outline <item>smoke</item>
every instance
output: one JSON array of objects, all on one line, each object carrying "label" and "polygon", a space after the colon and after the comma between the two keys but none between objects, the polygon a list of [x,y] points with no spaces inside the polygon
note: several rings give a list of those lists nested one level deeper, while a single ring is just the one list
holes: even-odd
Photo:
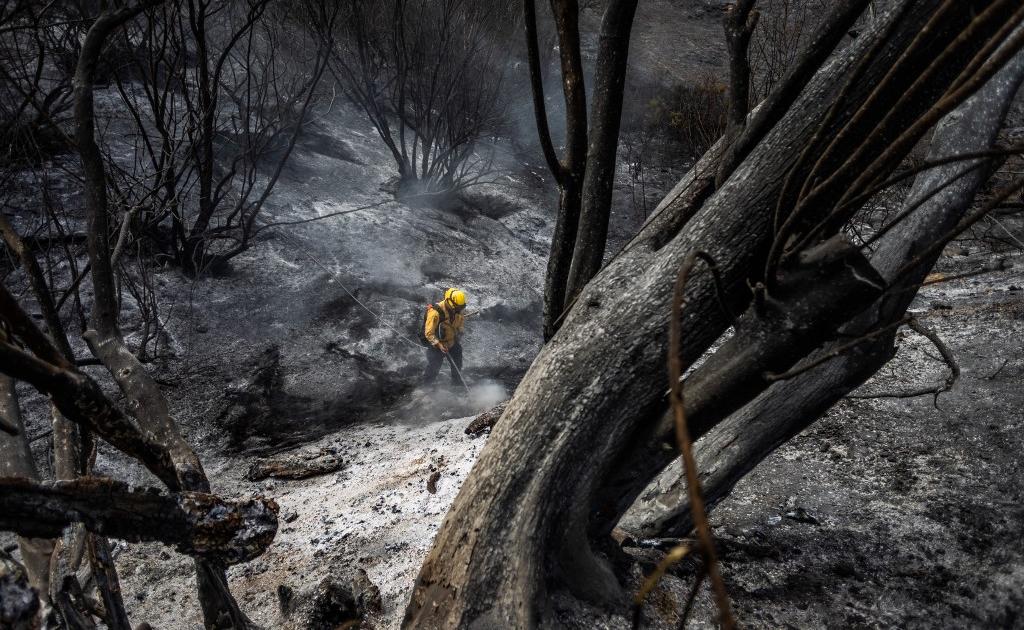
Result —
[{"label": "smoke", "polygon": [[488,379],[476,382],[470,385],[470,397],[475,407],[479,409],[478,413],[488,410],[508,399],[508,393],[506,388],[502,383]]},{"label": "smoke", "polygon": [[502,383],[488,379],[467,382],[468,388],[459,383],[449,383],[446,372],[442,372],[436,384],[416,388],[402,402],[385,412],[384,416],[391,421],[407,424],[421,424],[444,420],[473,417],[494,407],[508,398],[508,391]]}]

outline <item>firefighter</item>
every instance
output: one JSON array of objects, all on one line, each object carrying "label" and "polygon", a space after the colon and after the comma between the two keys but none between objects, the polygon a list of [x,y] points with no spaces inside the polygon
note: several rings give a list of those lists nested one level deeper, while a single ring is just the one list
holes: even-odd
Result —
[{"label": "firefighter", "polygon": [[455,288],[448,288],[442,302],[428,305],[424,325],[424,336],[427,342],[427,366],[424,373],[423,383],[431,383],[435,380],[442,365],[447,359],[455,365],[451,369],[451,383],[456,384],[462,382],[457,370],[462,370],[463,354],[460,339],[463,330],[465,318],[463,312],[466,306],[466,297],[464,292]]}]

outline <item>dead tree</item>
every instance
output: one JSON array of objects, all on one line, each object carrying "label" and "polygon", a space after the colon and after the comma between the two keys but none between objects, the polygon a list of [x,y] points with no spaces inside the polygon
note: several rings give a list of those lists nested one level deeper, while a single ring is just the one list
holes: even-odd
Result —
[{"label": "dead tree", "polygon": [[726,132],[726,143],[731,143],[745,124],[750,107],[750,93],[751,71],[749,55],[749,44],[760,15],[755,9],[755,0],[739,0],[727,8],[724,21],[725,39],[729,55],[729,73],[730,77],[728,125]]},{"label": "dead tree", "polygon": [[[842,330],[847,339],[859,339],[874,329],[887,327],[885,333],[784,381],[778,382],[712,431],[698,444],[697,455],[706,499],[711,506],[725,498],[739,480],[779,446],[821,417],[824,412],[878,371],[895,355],[896,323],[906,317],[906,311],[939,254],[938,250],[915,262],[917,252],[945,236],[965,218],[977,192],[994,169],[993,158],[975,158],[946,162],[919,175],[903,205],[903,229],[887,231],[877,239],[871,263],[891,285],[884,296]],[[1024,55],[1017,55],[988,85],[938,124],[925,161],[942,162],[952,157],[982,154],[995,149],[996,138],[1007,112],[1024,79]],[[686,535],[690,529],[689,507],[676,466],[668,468],[625,516],[623,526],[640,537]],[[844,346],[837,340],[807,358],[804,363],[812,363]],[[917,393],[937,394],[945,385]],[[913,265],[903,277],[896,276],[909,265]]]},{"label": "dead tree", "polygon": [[[108,531],[125,539],[150,539],[144,529],[155,529],[142,513],[135,520],[103,511],[123,502],[123,507],[134,505],[142,512],[154,510],[173,521],[159,538],[195,555],[206,622],[209,627],[246,627],[248,622],[230,618],[229,614],[241,615],[224,582],[223,563],[241,561],[261,552],[276,534],[276,504],[263,499],[237,504],[226,503],[209,493],[209,487],[190,450],[181,440],[177,444],[167,436],[167,426],[141,429],[104,395],[98,384],[71,364],[37,327],[4,286],[0,284],[0,372],[30,384],[49,397],[63,417],[110,443],[123,453],[138,460],[176,494],[169,497],[146,491],[151,499],[135,496],[123,486],[100,480],[70,481],[43,488],[23,479],[20,491],[10,485],[12,521],[5,521],[1,527],[30,534],[52,535],[69,523],[79,519],[100,532]],[[236,612],[224,611],[225,619],[213,614],[221,606],[236,606]],[[114,577],[111,571],[98,571],[97,580],[108,580]],[[105,546],[93,546],[91,555],[105,556]],[[154,404],[151,398],[144,403],[133,400],[131,407]],[[137,421],[152,421],[151,417],[136,412]]]},{"label": "dead tree", "polygon": [[370,3],[359,0],[347,4],[347,14],[335,26],[316,16],[337,3],[315,0],[312,25],[330,48],[330,70],[338,84],[352,103],[364,112],[396,163],[399,179],[397,192],[400,197],[443,198],[483,180],[492,170],[492,156],[479,145],[486,135],[498,131],[504,111],[502,97],[505,62],[501,57],[514,20],[512,13],[498,4],[456,0],[392,0]]},{"label": "dead tree", "polygon": [[[778,112],[723,184],[708,196],[692,194],[707,182],[692,171],[629,246],[586,286],[555,335],[530,368],[455,501],[420,572],[404,625],[421,628],[464,625],[534,627],[548,620],[551,589],[564,590],[578,599],[622,611],[625,599],[607,554],[610,529],[659,470],[631,457],[656,439],[654,432],[667,409],[664,363],[673,280],[682,261],[698,250],[716,262],[719,274],[698,273],[688,282],[681,317],[684,368],[699,358],[741,312],[735,342],[725,344],[689,378],[687,415],[693,436],[701,435],[759,395],[772,384],[762,372],[781,374],[837,336],[839,328],[869,307],[886,288],[861,252],[841,239],[842,226],[930,128],[988,80],[1023,42],[1010,34],[1024,16],[1019,3],[1008,0],[898,2],[851,45],[817,67],[792,104]],[[835,280],[856,288],[859,297],[834,306],[824,303]],[[749,379],[731,371],[755,360],[762,373]],[[703,165],[716,173],[718,158],[712,155]],[[777,341],[788,338],[802,343],[796,350]],[[902,241],[917,236],[899,224]],[[624,292],[643,299],[622,299]]]},{"label": "dead tree", "polygon": [[566,108],[566,152],[563,161],[558,160],[550,135],[543,90],[534,0],[524,0],[524,18],[535,115],[545,159],[560,188],[559,207],[545,282],[544,339],[550,339],[557,329],[568,306],[600,268],[604,258],[616,166],[616,159],[631,28],[637,0],[613,0],[607,4],[600,27],[590,119],[588,124],[579,30],[579,7],[576,0],[552,0],[551,5],[559,42],[562,79]]},{"label": "dead tree", "polygon": [[[124,217],[121,234],[142,237],[192,275],[229,260],[252,245],[260,212],[279,179],[309,117],[326,64],[326,52],[319,48],[311,64],[304,57],[316,46],[314,37],[304,32],[305,25],[267,0],[239,3],[226,0],[199,0],[186,3],[168,3],[147,13],[144,19],[129,25],[117,41],[131,56],[114,74],[114,83],[135,126],[134,162],[108,158],[113,207]],[[326,29],[339,13],[336,6],[321,15]]]},{"label": "dead tree", "polygon": [[[89,331],[84,336],[92,352],[108,370],[129,402],[137,421],[147,429],[145,434],[127,430],[124,420],[115,432],[99,433],[107,441],[128,439],[129,453],[141,459],[169,488],[208,493],[210,486],[201,464],[189,445],[180,434],[158,385],[124,343],[119,327],[119,308],[111,256],[106,164],[96,140],[93,89],[96,70],[105,42],[116,29],[148,8],[159,4],[159,0],[149,0],[129,7],[108,8],[100,13],[86,35],[75,73],[74,86],[76,137],[84,174],[86,209],[89,227],[88,246],[94,297]],[[196,571],[206,627],[247,627],[250,623],[229,592],[223,565],[216,561],[196,560]],[[62,389],[49,392],[65,416],[77,411],[76,423],[98,422],[84,418],[90,408],[81,406],[101,395],[96,386],[74,374],[65,363],[53,362],[54,357],[44,357],[52,366],[35,365],[36,371],[18,378],[35,378],[34,386],[43,387],[43,374],[55,372],[64,379]]]},{"label": "dead tree", "polygon": [[[77,570],[81,557],[80,548],[88,548],[90,562],[104,601],[108,626],[115,628],[129,628],[114,567],[107,559],[109,554],[107,541],[77,525],[68,530],[66,535],[58,541],[35,539],[19,542],[25,556],[31,560],[27,567],[30,576],[40,587],[45,602],[50,599],[49,586],[59,590],[51,595],[64,619],[78,613],[67,609],[66,603],[70,601],[60,593],[69,574]],[[21,264],[43,316],[50,337],[63,359],[74,363],[74,356],[50,288],[34,254],[5,218],[0,217],[0,235]],[[71,480],[90,473],[93,443],[90,435],[65,418],[56,407],[51,405],[53,457],[55,477],[60,480]],[[26,442],[22,453],[17,452],[17,444],[9,444],[10,456],[16,461],[31,456]],[[9,410],[13,417],[20,414],[12,386]],[[22,464],[22,475],[30,479],[38,479],[33,467]],[[45,564],[51,567],[50,574],[44,578],[38,572]],[[25,435],[15,439],[26,440]]]}]

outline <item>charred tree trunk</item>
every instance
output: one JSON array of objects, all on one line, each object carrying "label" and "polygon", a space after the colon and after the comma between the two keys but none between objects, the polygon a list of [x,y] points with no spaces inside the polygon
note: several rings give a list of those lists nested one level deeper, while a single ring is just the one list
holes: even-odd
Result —
[{"label": "charred tree trunk", "polygon": [[[837,155],[860,149],[857,160],[845,165],[842,174],[849,182],[888,148],[893,133],[902,132],[940,99],[993,33],[992,29],[978,33],[915,93],[915,99],[899,99],[904,91],[889,78],[895,66],[907,71],[925,68],[962,33],[981,10],[997,7],[1008,20],[1013,10],[1009,3],[929,1],[897,4],[897,10],[820,70],[785,115],[775,124],[721,188],[702,204],[679,233],[653,233],[649,226],[585,288],[556,336],[545,346],[529,370],[456,499],[421,570],[406,614],[405,627],[535,627],[549,620],[550,589],[566,588],[577,598],[613,607],[625,605],[621,589],[610,566],[593,551],[605,542],[588,537],[595,499],[622,456],[666,410],[664,362],[673,279],[682,260],[701,249],[719,264],[721,292],[709,274],[698,274],[688,282],[682,318],[684,366],[697,359],[731,322],[721,315],[719,292],[729,311],[740,311],[752,298],[747,284],[761,279],[775,232],[771,220],[783,180],[799,159],[801,150],[819,136],[832,137],[845,128]],[[652,224],[673,224],[673,216],[692,209],[670,204]],[[917,38],[941,4],[942,24]],[[629,488],[635,497],[657,470]],[[621,300],[622,286],[643,300]],[[847,82],[852,68],[857,68],[858,81]]]},{"label": "charred tree trunk", "polygon": [[116,569],[108,540],[104,537],[90,533],[86,539],[86,549],[103,605],[104,619],[109,630],[132,630],[132,626],[125,610],[120,582]]},{"label": "charred tree trunk", "polygon": [[[749,45],[760,14],[754,8],[756,0],[739,0],[727,7],[724,22],[725,41],[729,56],[729,96],[726,129],[724,139],[726,145],[730,146],[734,144],[745,126],[750,107],[750,92],[751,70],[749,58]],[[719,171],[717,185],[721,185],[730,173],[726,167]]]},{"label": "charred tree trunk", "polygon": [[725,38],[729,56],[729,104],[726,137],[730,143],[744,126],[750,109],[750,75],[749,48],[750,40],[760,14],[754,10],[755,0],[739,0],[727,8],[724,23]]},{"label": "charred tree trunk", "polygon": [[204,264],[205,250],[205,234],[215,211],[214,190],[214,142],[216,129],[217,101],[219,87],[211,76],[209,50],[206,31],[208,2],[189,0],[187,4],[190,30],[195,42],[198,74],[199,132],[199,146],[194,149],[199,189],[198,201],[199,207],[196,219],[185,240],[181,245],[179,265],[189,274],[196,276]]},{"label": "charred tree trunk", "polygon": [[595,82],[593,90],[585,176],[583,182],[581,208],[565,296],[568,305],[599,270],[603,263],[610,216],[613,188],[616,172],[616,159],[631,31],[637,0],[612,0],[607,6],[603,15],[595,67]]},{"label": "charred tree trunk", "polygon": [[[895,328],[884,335],[789,380],[776,384],[710,432],[696,448],[704,493],[710,507],[729,495],[736,483],[777,448],[821,417],[827,410],[884,366],[895,355]],[[871,263],[888,282],[894,280],[897,272],[913,260],[917,253],[955,227],[969,208],[992,168],[981,160],[965,160],[935,168],[918,176],[904,203],[904,209],[916,208],[900,227],[881,237]],[[1024,77],[1024,55],[1019,55],[985,87],[937,126],[926,160],[937,160],[951,156],[981,152],[993,148],[999,130]],[[622,527],[643,537],[686,535],[691,527],[688,502],[678,466],[672,465],[624,517]],[[857,338],[872,329],[894,324],[903,318],[919,287],[938,256],[937,252],[925,260],[909,275],[892,286],[870,309],[844,329],[844,334]],[[825,354],[842,344],[835,342],[820,352]]]},{"label": "charred tree trunk", "polygon": [[[91,322],[93,329],[87,332],[86,337],[92,351],[110,372],[129,401],[129,406],[159,448],[154,449],[152,444],[139,447],[144,457],[154,461],[170,456],[173,480],[163,477],[164,481],[186,490],[208,492],[210,487],[198,458],[180,435],[157,384],[125,346],[118,325],[118,306],[110,250],[105,168],[102,155],[96,142],[92,87],[98,62],[106,39],[117,28],[149,7],[159,4],[162,0],[146,0],[132,7],[103,11],[90,28],[83,44],[73,82],[75,106],[76,138],[83,166],[86,194],[86,208],[89,220],[89,251],[94,292],[94,301]],[[251,625],[229,592],[223,566],[218,563],[197,560],[197,575],[205,625],[214,628],[244,628]]]},{"label": "charred tree trunk", "polygon": [[[21,415],[20,408],[14,381],[8,376],[0,373],[0,417],[6,423],[15,428],[16,433],[12,435],[0,432],[0,477],[19,477],[31,480],[38,480],[39,476],[31,452]],[[30,584],[37,590],[45,605],[49,600],[49,565],[54,546],[54,540],[45,538],[20,536],[17,541]]]},{"label": "charred tree trunk", "polygon": [[544,340],[550,339],[557,329],[566,306],[566,290],[580,218],[583,184],[587,160],[587,111],[578,20],[579,9],[576,0],[552,0],[551,4],[559,40],[560,61],[566,121],[566,145],[564,158],[559,161],[551,137],[547,117],[537,32],[537,26],[534,0],[524,0],[524,21],[534,109],[539,138],[546,162],[559,187],[559,204],[545,279],[543,330]]}]

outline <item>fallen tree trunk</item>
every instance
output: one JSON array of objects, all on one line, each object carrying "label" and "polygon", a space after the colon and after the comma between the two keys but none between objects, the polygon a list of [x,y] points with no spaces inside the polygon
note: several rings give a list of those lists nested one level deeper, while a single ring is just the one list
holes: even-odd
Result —
[{"label": "fallen tree trunk", "polygon": [[251,464],[244,477],[248,480],[255,482],[271,477],[279,479],[299,480],[335,472],[344,467],[345,461],[335,453],[323,452],[292,455],[268,460],[259,460]]},{"label": "fallen tree trunk", "polygon": [[247,561],[263,553],[275,536],[277,525],[277,506],[273,501],[260,498],[241,501],[228,501],[211,494],[192,492],[166,494],[153,489],[137,489],[120,482],[96,477],[82,477],[72,481],[36,482],[21,478],[0,478],[0,529],[34,537],[58,537],[71,523],[82,522],[92,532],[132,542],[157,541],[170,545],[185,555],[215,559],[231,564]]},{"label": "fallen tree trunk", "polygon": [[[684,257],[701,249],[720,265],[723,301],[732,310],[739,310],[751,299],[747,281],[762,274],[773,234],[772,215],[782,182],[827,115],[826,138],[845,127],[840,155],[867,144],[857,159],[869,164],[886,150],[890,135],[870,133],[899,104],[897,119],[908,125],[940,99],[985,40],[983,36],[953,58],[908,102],[899,101],[899,93],[873,93],[898,60],[905,68],[926,67],[962,31],[978,11],[996,3],[944,3],[929,1],[899,4],[900,17],[881,21],[817,74],[791,109],[678,234],[645,234],[605,268],[583,291],[559,332],[542,350],[525,377],[455,501],[422,568],[405,619],[405,627],[534,627],[548,619],[551,589],[566,588],[577,598],[621,610],[625,600],[612,569],[593,550],[607,542],[587,536],[594,496],[620,456],[666,409],[664,394],[668,387],[664,369],[672,281]],[[691,364],[728,327],[730,319],[722,316],[711,274],[699,274],[688,283],[683,312],[684,364]],[[869,49],[874,53],[854,84],[845,85],[851,70]],[[920,41],[916,38],[941,4],[944,20]],[[852,179],[861,167],[851,163],[845,172]],[[660,216],[660,223],[672,223],[672,212]],[[632,489],[638,494],[649,480]]]},{"label": "fallen tree trunk", "polygon": [[[832,360],[776,385],[724,422],[696,445],[696,453],[707,504],[711,507],[729,495],[736,483],[781,445],[816,421],[832,406],[867,380],[894,356],[896,328]],[[992,169],[980,159],[953,162],[919,174],[902,207],[913,210],[898,233],[891,231],[880,238],[871,263],[887,281],[893,281],[897,272],[912,261],[920,251],[955,227],[966,213]],[[1024,55],[1018,54],[985,88],[940,122],[932,139],[926,161],[986,151],[994,147],[999,130],[1024,78]],[[621,527],[643,538],[686,535],[692,527],[686,489],[678,465],[671,466],[624,516]],[[920,263],[914,273],[894,284],[872,308],[842,331],[848,336],[859,337],[869,330],[898,322],[905,314],[920,285],[938,257],[938,251]],[[842,345],[837,341],[806,360],[810,362]]]}]

